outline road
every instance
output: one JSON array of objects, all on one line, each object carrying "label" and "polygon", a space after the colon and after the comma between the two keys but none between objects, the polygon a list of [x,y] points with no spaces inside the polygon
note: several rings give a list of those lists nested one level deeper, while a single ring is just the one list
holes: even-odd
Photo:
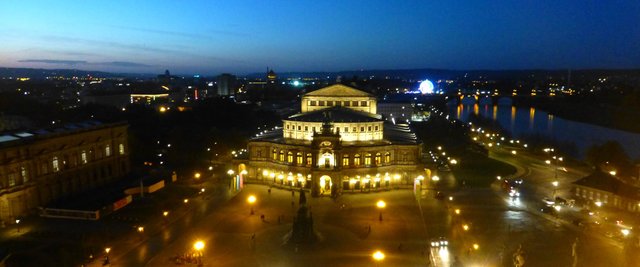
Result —
[{"label": "road", "polygon": [[[207,199],[194,200],[190,210],[171,224],[146,234],[144,239],[133,245],[134,249],[122,252],[111,261],[113,266],[165,266],[175,264],[172,260],[175,256],[193,252],[193,243],[199,239],[205,242],[202,260],[204,266],[376,266],[371,254],[378,249],[387,255],[380,265],[399,266],[512,266],[512,256],[518,247],[522,247],[527,266],[572,266],[574,259],[572,255],[574,242],[578,240],[576,247],[578,266],[623,266],[633,258],[622,243],[573,225],[561,217],[553,216],[539,212],[540,199],[552,193],[551,182],[555,175],[552,169],[525,155],[514,156],[504,151],[492,151],[492,157],[517,165],[526,183],[520,198],[509,198],[496,184],[490,188],[457,188],[454,175],[447,173],[441,174],[441,181],[435,187],[448,196],[441,201],[434,198],[435,190],[400,190],[375,193],[344,195],[337,199],[308,197],[308,203],[314,219],[314,226],[322,241],[313,245],[292,245],[285,242],[298,206],[298,193],[273,188],[269,194],[266,186],[250,185],[234,197],[221,190],[211,193]],[[571,181],[583,175],[570,170],[566,173],[558,173],[558,180],[562,181],[556,194],[565,195]],[[442,237],[448,241],[447,247],[430,247],[430,241]],[[374,203],[383,199],[388,205],[383,209],[377,209]],[[246,200],[249,195],[255,195],[257,200],[253,207]],[[265,215],[264,222],[259,216]]]}]

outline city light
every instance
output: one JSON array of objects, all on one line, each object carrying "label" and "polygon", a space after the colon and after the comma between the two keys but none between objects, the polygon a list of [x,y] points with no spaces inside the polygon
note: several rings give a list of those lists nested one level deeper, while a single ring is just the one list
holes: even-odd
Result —
[{"label": "city light", "polygon": [[434,181],[438,181],[441,179],[437,176],[432,176],[431,180]]},{"label": "city light", "polygon": [[252,204],[256,202],[257,199],[256,198],[254,195],[250,195],[247,199],[248,203]]},{"label": "city light", "polygon": [[204,242],[202,241],[196,241],[194,244],[194,249],[197,251],[201,251],[205,246]]},{"label": "city light", "polygon": [[426,79],[420,83],[419,87],[419,91],[423,94],[433,94],[434,92],[434,85],[430,80]]},{"label": "city light", "polygon": [[602,206],[602,202],[598,201],[596,201],[595,204],[596,206],[601,207]]},{"label": "city light", "polygon": [[386,207],[386,203],[382,200],[379,200],[376,204],[377,207],[380,208],[384,208]]},{"label": "city light", "polygon": [[466,224],[465,223],[462,227],[464,231],[468,231],[469,230],[469,226]]},{"label": "city light", "polygon": [[626,229],[622,229],[621,232],[623,235],[624,236],[626,237],[627,236],[630,234],[630,230]]},{"label": "city light", "polygon": [[372,254],[373,259],[376,261],[380,261],[384,259],[385,258],[385,254],[382,252],[378,250],[377,252],[376,250],[376,252]]},{"label": "city light", "polygon": [[473,244],[473,246],[474,250],[478,250],[479,249],[479,245],[477,243]]}]

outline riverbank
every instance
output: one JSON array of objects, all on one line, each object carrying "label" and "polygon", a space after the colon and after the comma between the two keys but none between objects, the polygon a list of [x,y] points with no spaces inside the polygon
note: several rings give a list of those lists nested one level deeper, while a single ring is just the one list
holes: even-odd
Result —
[{"label": "riverbank", "polygon": [[599,98],[587,97],[564,97],[514,98],[513,105],[519,108],[528,108],[533,107],[544,111],[564,119],[625,131],[636,133],[640,133],[640,126],[637,122],[640,117],[640,105],[633,105],[635,97],[631,95],[630,99],[626,99],[619,97],[614,98],[610,97]]}]

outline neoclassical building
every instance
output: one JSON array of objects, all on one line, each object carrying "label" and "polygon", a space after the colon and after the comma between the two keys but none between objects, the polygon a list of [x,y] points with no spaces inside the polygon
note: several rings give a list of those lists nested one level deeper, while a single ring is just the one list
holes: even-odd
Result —
[{"label": "neoclassical building", "polygon": [[29,131],[0,133],[0,220],[7,222],[12,222],[16,219],[59,199],[101,186],[125,175],[129,172],[129,154],[127,140],[127,123],[104,124],[99,122],[85,122],[66,125],[54,128]]},{"label": "neoclassical building", "polygon": [[422,170],[420,163],[421,145],[412,131],[405,125],[394,125],[382,120],[380,115],[376,114],[377,102],[373,95],[344,85],[333,85],[305,94],[301,100],[301,112],[284,119],[282,126],[253,138],[248,145],[248,160],[238,162],[242,180],[277,185],[297,187],[310,189],[313,195],[331,194],[341,191],[368,191],[394,188],[400,185],[411,185]]}]

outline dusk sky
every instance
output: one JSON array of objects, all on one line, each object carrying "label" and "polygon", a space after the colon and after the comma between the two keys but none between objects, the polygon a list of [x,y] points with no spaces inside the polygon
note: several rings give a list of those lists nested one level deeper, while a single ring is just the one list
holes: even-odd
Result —
[{"label": "dusk sky", "polygon": [[269,66],[278,72],[297,71],[333,71],[363,69],[443,68],[450,69],[493,69],[640,68],[640,1],[591,0],[562,1],[517,0],[509,1],[302,1],[57,1],[0,1],[0,67],[68,68],[122,72],[161,73],[168,68],[172,73],[214,75],[224,71],[239,74],[264,71]]}]

